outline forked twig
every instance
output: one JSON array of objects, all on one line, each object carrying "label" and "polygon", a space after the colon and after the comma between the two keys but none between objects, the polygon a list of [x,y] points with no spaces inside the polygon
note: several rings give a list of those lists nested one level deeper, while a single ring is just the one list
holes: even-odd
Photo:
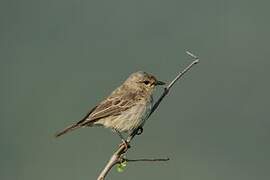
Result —
[{"label": "forked twig", "polygon": [[[98,180],[104,180],[106,176],[114,165],[122,163],[124,161],[130,162],[147,161],[153,161],[151,162],[158,161],[168,161],[169,159],[170,158],[158,159],[136,159],[134,160],[126,159],[122,156],[128,151],[128,148],[125,147],[123,143],[118,149],[118,150],[114,152],[110,159],[107,163],[103,170],[101,172],[97,179]],[[190,69],[196,64],[199,62],[199,58],[190,52],[188,51],[185,52],[194,59],[193,60],[193,61],[171,81],[167,87],[165,87],[163,92],[152,108],[150,113],[148,117],[146,118],[149,118],[157,108],[163,99],[169,92],[173,85]],[[132,137],[127,141],[130,142],[136,134],[135,132]]]}]

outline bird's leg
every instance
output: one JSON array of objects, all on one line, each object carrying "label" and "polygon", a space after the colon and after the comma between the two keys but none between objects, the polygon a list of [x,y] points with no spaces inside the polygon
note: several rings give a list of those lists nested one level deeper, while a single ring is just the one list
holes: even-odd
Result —
[{"label": "bird's leg", "polygon": [[128,144],[135,136],[136,135],[141,135],[143,132],[143,128],[142,127],[138,127],[138,128],[132,131],[129,135],[127,139]]},{"label": "bird's leg", "polygon": [[128,150],[126,149],[130,148],[129,142],[126,140],[125,139],[122,135],[118,130],[114,129],[114,130],[118,135],[121,139],[122,143],[118,146],[123,146],[121,145],[125,146],[125,150]]}]

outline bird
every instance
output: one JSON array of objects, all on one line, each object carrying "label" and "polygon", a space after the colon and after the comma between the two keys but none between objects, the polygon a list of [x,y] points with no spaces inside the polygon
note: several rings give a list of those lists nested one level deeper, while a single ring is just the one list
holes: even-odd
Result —
[{"label": "bird", "polygon": [[79,121],[65,128],[61,131],[55,134],[55,137],[59,137],[67,133],[79,128],[84,127],[91,127],[100,126],[111,129],[118,134],[124,143],[127,141],[123,138],[122,133],[127,133],[130,137],[137,129],[143,130],[143,126],[151,111],[153,104],[153,93],[158,85],[164,85],[165,83],[161,81],[157,80],[155,76],[149,73],[142,71],[137,72],[133,73],[117,88],[106,98],[93,108]]}]

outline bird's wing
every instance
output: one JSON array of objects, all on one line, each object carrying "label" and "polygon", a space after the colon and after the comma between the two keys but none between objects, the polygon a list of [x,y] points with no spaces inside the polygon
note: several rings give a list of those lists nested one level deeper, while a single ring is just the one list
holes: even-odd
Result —
[{"label": "bird's wing", "polygon": [[95,109],[94,111],[90,113],[88,117],[87,118],[86,117],[84,122],[80,123],[83,127],[84,126],[90,123],[95,122],[102,118],[104,118],[110,116],[116,116],[136,105],[136,101],[139,100],[138,95],[136,92],[127,92],[122,94],[112,95],[110,96],[99,104]]},{"label": "bird's wing", "polygon": [[92,123],[97,121],[102,118],[104,118],[110,116],[114,116],[118,115],[134,106],[139,99],[141,98],[140,93],[127,91],[121,91],[121,93],[114,93],[114,92],[106,99],[92,109],[79,121],[67,127],[63,130],[57,133],[55,136],[58,137],[66,133],[74,130],[81,127],[90,125]]}]

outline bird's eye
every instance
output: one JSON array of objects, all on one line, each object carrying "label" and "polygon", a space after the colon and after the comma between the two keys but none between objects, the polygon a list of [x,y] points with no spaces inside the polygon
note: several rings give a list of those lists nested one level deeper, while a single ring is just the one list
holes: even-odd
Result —
[{"label": "bird's eye", "polygon": [[146,85],[147,85],[151,82],[147,80],[146,80],[142,82]]}]

